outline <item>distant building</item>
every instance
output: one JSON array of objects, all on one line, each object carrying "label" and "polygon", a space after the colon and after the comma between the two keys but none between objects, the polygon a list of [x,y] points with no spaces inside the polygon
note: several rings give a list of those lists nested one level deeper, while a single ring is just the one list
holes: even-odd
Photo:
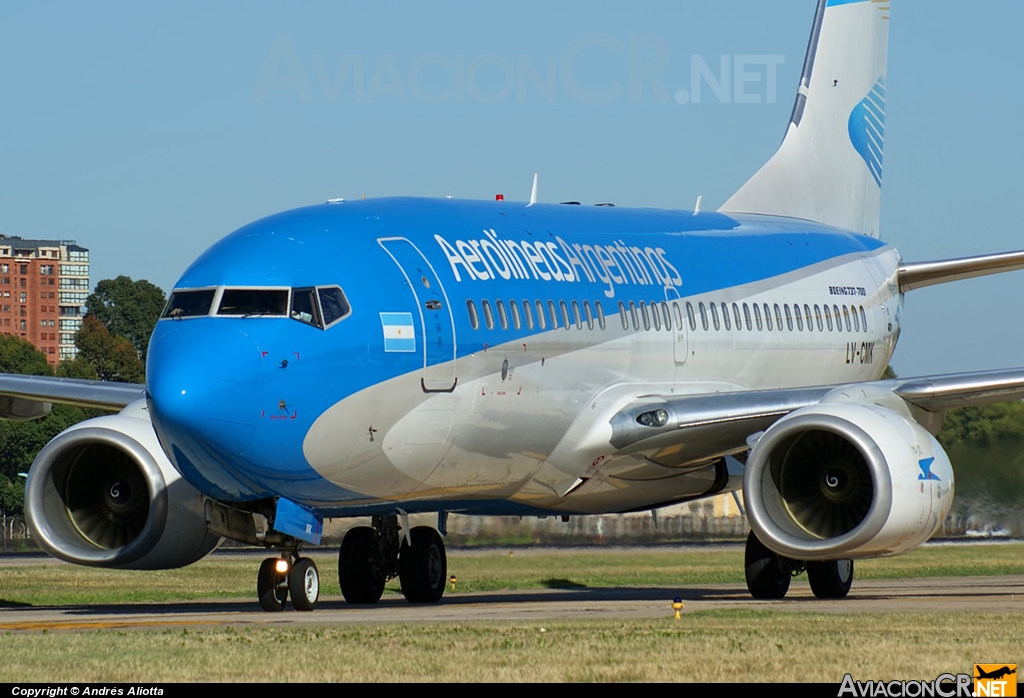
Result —
[{"label": "distant building", "polygon": [[73,336],[81,326],[84,306],[90,291],[89,278],[89,251],[72,241],[29,240],[14,236],[0,235],[0,334],[17,336],[30,342],[46,355],[50,364],[56,366],[60,360],[73,359],[78,355]]}]

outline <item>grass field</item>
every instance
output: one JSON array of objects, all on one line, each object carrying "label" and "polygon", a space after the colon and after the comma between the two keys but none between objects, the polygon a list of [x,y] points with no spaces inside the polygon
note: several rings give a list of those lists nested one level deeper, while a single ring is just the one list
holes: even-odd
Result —
[{"label": "grass field", "polygon": [[847,671],[859,679],[932,679],[944,672],[969,673],[974,662],[1015,662],[1020,659],[1021,615],[817,614],[739,611],[687,614],[682,621],[557,621],[531,624],[519,623],[426,624],[297,628],[264,627],[6,634],[0,637],[0,681],[42,682],[59,681],[416,681],[726,681],[735,682],[816,681],[839,682]]},{"label": "grass field", "polygon": [[[256,626],[171,629],[8,632],[0,635],[0,681],[835,681],[848,672],[858,679],[933,679],[942,672],[968,672],[974,662],[1019,662],[1024,614],[852,614],[796,613],[740,609],[689,613],[680,620],[571,620],[290,627]],[[592,549],[453,551],[448,559],[450,572],[457,575],[459,592],[548,587],[629,587],[742,582],[742,547],[685,549],[596,550]],[[42,565],[0,564],[0,603],[7,605],[58,605],[254,596],[256,558],[249,556],[213,556],[187,569],[147,573],[84,569],[53,562]],[[923,548],[899,559],[858,562],[858,578],[1024,574],[1024,544]],[[312,554],[321,569],[325,595],[339,594],[332,553]]]}]

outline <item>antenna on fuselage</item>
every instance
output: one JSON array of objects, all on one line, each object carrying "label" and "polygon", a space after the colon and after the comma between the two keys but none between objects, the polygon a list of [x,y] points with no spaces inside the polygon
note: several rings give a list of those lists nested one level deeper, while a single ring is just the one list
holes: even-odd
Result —
[{"label": "antenna on fuselage", "polygon": [[529,203],[528,207],[538,203],[538,175],[536,172],[533,179],[532,189]]}]

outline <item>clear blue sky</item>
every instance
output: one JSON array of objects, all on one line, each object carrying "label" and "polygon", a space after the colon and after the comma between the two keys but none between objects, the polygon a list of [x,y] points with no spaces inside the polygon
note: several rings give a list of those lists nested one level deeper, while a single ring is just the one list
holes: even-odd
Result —
[{"label": "clear blue sky", "polygon": [[[533,172],[540,172],[542,199],[687,209],[702,194],[705,208],[716,208],[772,154],[784,132],[816,0],[689,2],[352,3],[338,2],[95,3],[2,1],[0,9],[0,234],[73,239],[92,250],[93,281],[126,273],[169,289],[191,260],[227,232],[272,212],[335,197],[404,195],[526,198]],[[976,4],[938,0],[892,0],[882,233],[910,261],[1024,248],[1020,217],[1023,98],[1019,46],[1024,4],[1005,0]],[[904,333],[893,365],[903,376],[1023,365],[1024,272],[912,292],[908,297]],[[702,63],[719,76],[724,56],[733,74],[740,56],[757,56],[747,68],[759,77],[725,99],[704,84],[700,101],[677,102],[678,90],[691,91],[691,70]],[[778,73],[774,95],[767,82],[770,63]]]}]

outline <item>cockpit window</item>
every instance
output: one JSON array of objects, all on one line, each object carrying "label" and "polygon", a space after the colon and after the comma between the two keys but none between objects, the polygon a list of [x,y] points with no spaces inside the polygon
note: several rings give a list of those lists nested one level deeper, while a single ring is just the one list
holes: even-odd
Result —
[{"label": "cockpit window", "polygon": [[217,315],[266,316],[286,316],[288,301],[288,291],[284,289],[269,290],[263,289],[232,289],[228,288],[223,291],[220,303],[217,311]]},{"label": "cockpit window", "polygon": [[336,321],[341,319],[348,315],[351,311],[350,307],[341,289],[337,286],[333,287],[319,288],[318,291],[324,325],[329,326]]},{"label": "cockpit window", "polygon": [[351,314],[351,308],[341,288],[337,286],[325,286],[321,287],[296,288],[292,290],[290,317],[301,322],[323,329],[343,319]]},{"label": "cockpit window", "polygon": [[208,315],[215,295],[215,289],[205,289],[201,290],[193,290],[173,291],[162,317],[167,318],[182,318]]},{"label": "cockpit window", "polygon": [[304,323],[312,325],[316,327],[323,327],[320,318],[316,296],[316,289],[312,288],[295,288],[292,293],[292,299],[290,317]]}]

